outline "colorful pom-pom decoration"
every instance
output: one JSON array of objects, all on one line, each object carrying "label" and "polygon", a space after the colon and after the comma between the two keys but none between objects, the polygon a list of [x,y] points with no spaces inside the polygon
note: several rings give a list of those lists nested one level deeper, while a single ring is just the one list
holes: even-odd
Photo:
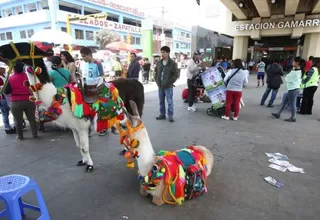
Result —
[{"label": "colorful pom-pom decoration", "polygon": [[42,69],[40,67],[36,67],[34,70],[34,74],[37,74],[38,75],[42,73]]},{"label": "colorful pom-pom decoration", "polygon": [[133,139],[131,142],[131,147],[134,148],[138,148],[140,143],[137,139]]},{"label": "colorful pom-pom decoration", "polygon": [[159,170],[159,166],[156,164],[154,164],[152,169],[154,170],[152,171],[158,171]]},{"label": "colorful pom-pom decoration", "polygon": [[124,114],[122,113],[123,114],[119,114],[117,117],[117,119],[121,121],[124,120]]},{"label": "colorful pom-pom decoration", "polygon": [[36,101],[36,105],[38,105],[38,106],[42,104],[42,102],[43,101],[40,100]]},{"label": "colorful pom-pom decoration", "polygon": [[43,86],[41,83],[37,83],[35,86],[38,91],[41,90],[42,90]]},{"label": "colorful pom-pom decoration", "polygon": [[32,102],[35,102],[36,100],[37,99],[33,96],[29,96],[29,100]]},{"label": "colorful pom-pom decoration", "polygon": [[25,71],[30,74],[34,74],[34,72],[33,67],[29,66],[27,67],[26,67]]},{"label": "colorful pom-pom decoration", "polygon": [[131,163],[127,163],[127,168],[131,169],[134,168],[135,164],[134,166],[134,162],[129,162]]},{"label": "colorful pom-pom decoration", "polygon": [[23,83],[24,86],[28,88],[29,86],[30,88],[30,82],[27,80],[26,79]]},{"label": "colorful pom-pom decoration", "polygon": [[126,152],[124,156],[125,156],[126,159],[129,159],[131,157],[131,153],[130,152]]}]

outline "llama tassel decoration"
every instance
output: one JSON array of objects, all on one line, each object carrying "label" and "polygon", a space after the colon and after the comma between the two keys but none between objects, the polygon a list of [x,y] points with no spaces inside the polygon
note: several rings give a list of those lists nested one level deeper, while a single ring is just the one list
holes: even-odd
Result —
[{"label": "llama tassel decoration", "polygon": [[124,139],[123,143],[125,146],[127,150],[127,151],[124,156],[127,160],[127,168],[131,169],[135,167],[135,165],[133,159],[139,158],[139,153],[135,149],[139,147],[140,142],[134,138],[131,142],[128,137]]}]

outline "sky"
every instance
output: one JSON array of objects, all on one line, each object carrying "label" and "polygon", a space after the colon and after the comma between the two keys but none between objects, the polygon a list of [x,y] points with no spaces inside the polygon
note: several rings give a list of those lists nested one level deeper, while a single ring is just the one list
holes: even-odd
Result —
[{"label": "sky", "polygon": [[219,0],[201,0],[201,5],[199,8],[195,0],[117,0],[116,2],[120,4],[140,9],[146,13],[153,15],[157,17],[162,17],[161,11],[163,6],[165,9],[165,20],[176,22],[191,26],[195,25],[199,25],[216,31],[220,31],[218,29],[222,28],[219,19],[225,19],[223,16],[226,9]]},{"label": "sky", "polygon": [[140,9],[146,13],[158,17],[162,17],[162,6],[165,10],[164,16],[165,20],[175,21],[181,23],[186,23],[186,24],[190,23],[190,15],[197,14],[197,4],[195,0],[140,0],[117,0],[116,2],[120,4],[129,6]]},{"label": "sky", "polygon": [[[164,18],[165,20],[191,26],[197,25],[219,32],[224,32],[226,21],[232,18],[227,17],[228,11],[222,3],[218,0],[200,0],[202,6],[198,7],[196,0],[108,0],[122,5],[133,7],[145,12],[145,13],[161,18],[162,16],[162,6],[165,10]],[[0,0],[0,2],[4,2],[9,0]]]}]

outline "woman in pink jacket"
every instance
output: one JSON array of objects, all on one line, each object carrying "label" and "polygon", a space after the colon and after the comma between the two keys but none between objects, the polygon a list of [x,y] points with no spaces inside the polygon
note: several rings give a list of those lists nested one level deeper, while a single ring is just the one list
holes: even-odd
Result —
[{"label": "woman in pink jacket", "polygon": [[35,104],[29,100],[30,92],[28,88],[24,86],[24,82],[28,80],[26,73],[24,71],[24,65],[21,61],[17,61],[14,70],[14,74],[9,78],[9,82],[5,92],[11,94],[10,98],[11,102],[11,110],[14,117],[15,125],[18,134],[17,139],[22,140],[24,139],[23,134],[23,111],[26,115],[31,127],[33,138],[37,139],[38,137],[36,120],[35,115]]}]

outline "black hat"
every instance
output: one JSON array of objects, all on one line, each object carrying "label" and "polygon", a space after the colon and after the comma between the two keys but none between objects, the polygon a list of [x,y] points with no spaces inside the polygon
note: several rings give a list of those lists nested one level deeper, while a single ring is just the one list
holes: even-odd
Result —
[{"label": "black hat", "polygon": [[166,53],[170,53],[171,50],[170,49],[168,46],[163,46],[161,49],[161,51],[165,51]]},{"label": "black hat", "polygon": [[[0,56],[4,58],[6,58],[10,60],[15,59],[17,56],[15,51],[13,47],[15,47],[21,56],[28,56],[30,55],[31,47],[31,43],[23,42],[22,43],[8,44],[4,45],[0,47]],[[34,45],[34,55],[43,56],[43,57],[52,56],[52,54],[51,53],[47,53],[43,51]]]},{"label": "black hat", "polygon": [[194,55],[202,55],[202,53],[198,50],[194,52]]}]

